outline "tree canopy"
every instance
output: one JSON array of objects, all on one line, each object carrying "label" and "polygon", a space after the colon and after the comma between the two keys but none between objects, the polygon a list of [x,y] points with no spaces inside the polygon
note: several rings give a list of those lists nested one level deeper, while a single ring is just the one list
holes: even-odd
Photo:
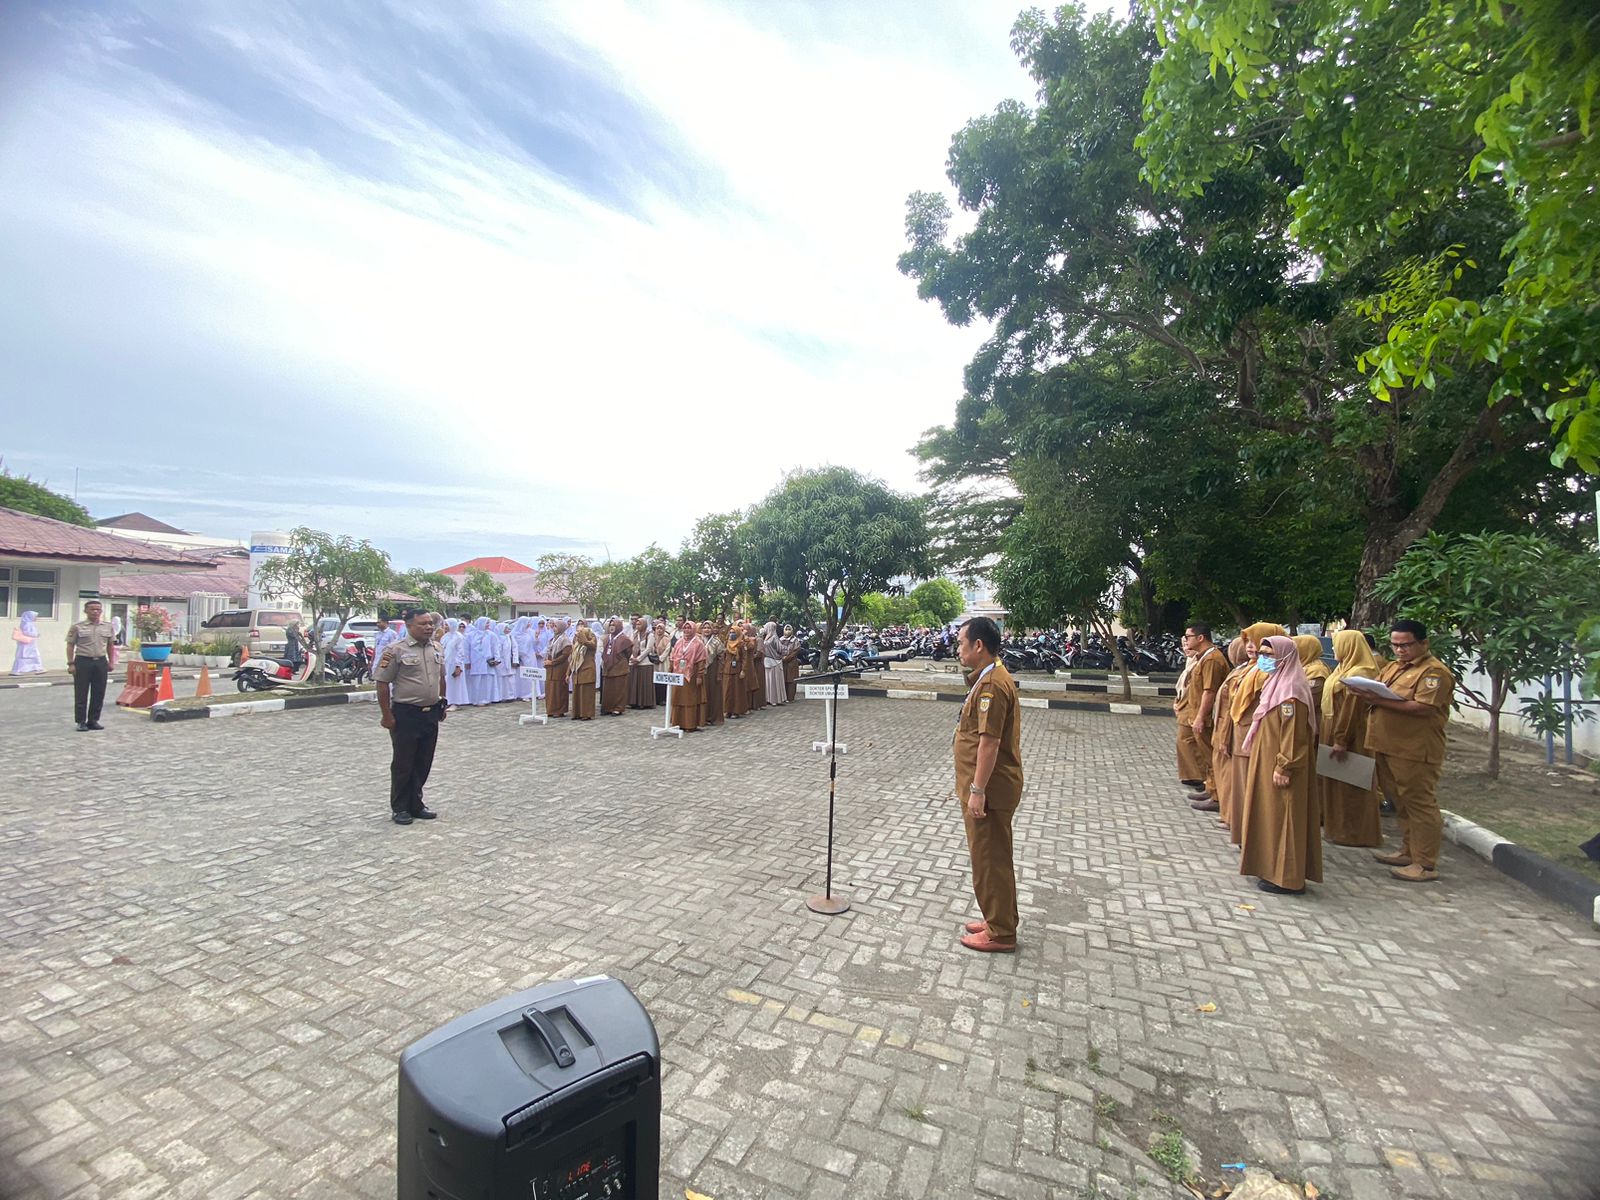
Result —
[{"label": "tree canopy", "polygon": [[[1008,101],[955,134],[946,170],[958,204],[974,214],[969,231],[953,235],[951,207],[939,193],[915,192],[907,203],[908,248],[899,263],[954,324],[990,320],[995,330],[968,366],[955,422],[926,434],[918,449],[935,492],[934,517],[946,562],[970,568],[992,552],[1027,505],[1062,511],[1053,495],[1072,494],[1071,527],[1137,584],[1137,608],[1153,621],[1163,600],[1181,600],[1211,619],[1242,620],[1263,612],[1375,620],[1386,606],[1371,587],[1414,540],[1435,527],[1527,529],[1536,517],[1568,529],[1587,519],[1587,497],[1572,473],[1551,471],[1544,415],[1500,389],[1488,365],[1472,362],[1373,392],[1362,375],[1402,319],[1394,264],[1436,260],[1493,264],[1516,220],[1501,191],[1461,190],[1437,203],[1432,219],[1334,257],[1301,240],[1295,201],[1307,170],[1269,130],[1188,186],[1177,186],[1148,163],[1155,108],[1146,93],[1171,65],[1152,24],[1086,17],[1071,7],[1020,17],[1012,43],[1040,88],[1036,107]],[[1495,271],[1465,269],[1458,290],[1482,298],[1500,283]],[[1170,133],[1170,161],[1184,163],[1186,125]]]},{"label": "tree canopy", "polygon": [[[324,616],[338,617],[339,623],[328,642],[336,645],[345,624],[353,614],[374,610],[380,597],[392,588],[393,574],[388,555],[364,540],[358,541],[346,535],[335,537],[318,530],[300,526],[291,532],[289,554],[269,559],[256,568],[255,585],[264,595],[274,598],[297,596],[303,608],[310,613],[312,630]],[[323,646],[321,639],[312,638],[310,678],[319,678]]]},{"label": "tree canopy", "polygon": [[921,503],[845,467],[795,472],[751,511],[746,527],[748,546],[747,564],[753,576],[798,597],[814,597],[824,611],[823,652],[832,646],[840,626],[849,622],[865,594],[884,589],[896,576],[924,574],[927,568],[928,531]]},{"label": "tree canopy", "polygon": [[94,527],[94,522],[87,510],[74,500],[47,487],[25,476],[12,475],[9,471],[0,470],[0,506],[29,514],[46,517],[83,527]]}]

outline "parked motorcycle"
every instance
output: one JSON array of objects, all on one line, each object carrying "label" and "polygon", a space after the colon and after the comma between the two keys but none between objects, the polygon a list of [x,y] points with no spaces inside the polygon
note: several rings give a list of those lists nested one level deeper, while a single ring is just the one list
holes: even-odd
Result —
[{"label": "parked motorcycle", "polygon": [[323,666],[324,681],[349,684],[360,684],[371,672],[371,656],[363,641],[358,639],[346,649],[335,647],[329,649],[325,655]]},{"label": "parked motorcycle", "polygon": [[295,678],[293,669],[288,663],[262,657],[252,657],[236,670],[234,678],[237,690],[242,693],[269,690],[285,683],[292,682]]}]

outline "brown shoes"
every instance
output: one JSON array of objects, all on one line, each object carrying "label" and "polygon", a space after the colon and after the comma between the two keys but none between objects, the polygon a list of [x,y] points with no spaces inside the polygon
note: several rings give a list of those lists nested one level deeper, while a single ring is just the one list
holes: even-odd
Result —
[{"label": "brown shoes", "polygon": [[960,943],[965,947],[979,952],[1013,953],[1017,950],[1017,942],[1000,942],[992,939],[986,931],[964,935],[960,939]]},{"label": "brown shoes", "polygon": [[1376,862],[1393,867],[1406,867],[1412,865],[1412,858],[1408,855],[1401,852],[1390,853],[1386,852],[1374,852],[1372,856]]},{"label": "brown shoes", "polygon": [[1213,798],[1208,797],[1204,799],[1191,802],[1190,808],[1200,812],[1216,812],[1220,811],[1220,805],[1218,801]]},{"label": "brown shoes", "polygon": [[1391,868],[1390,875],[1395,879],[1411,883],[1417,883],[1437,881],[1439,877],[1436,870],[1424,867],[1420,864],[1413,864],[1402,867]]}]

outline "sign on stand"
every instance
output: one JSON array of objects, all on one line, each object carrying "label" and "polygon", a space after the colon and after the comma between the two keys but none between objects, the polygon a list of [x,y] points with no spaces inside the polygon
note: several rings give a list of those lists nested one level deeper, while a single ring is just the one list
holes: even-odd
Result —
[{"label": "sign on stand", "polygon": [[[803,688],[805,699],[820,699],[824,701],[824,739],[812,743],[812,750],[827,753],[835,748],[830,740],[831,732],[834,727],[832,719],[834,699],[844,700],[849,698],[849,690],[847,685],[822,684],[805,684]],[[847,746],[841,742],[836,748],[838,753],[847,753]]]},{"label": "sign on stand", "polygon": [[539,689],[537,684],[546,679],[546,669],[538,666],[525,666],[519,669],[520,676],[535,682],[531,700],[531,713],[519,716],[519,725],[524,726],[532,724],[547,725],[549,716],[539,713]]},{"label": "sign on stand", "polygon": [[672,688],[684,685],[685,679],[681,673],[665,671],[655,671],[653,678],[653,683],[667,686],[665,724],[661,727],[651,727],[650,731],[652,739],[665,735],[672,735],[681,739],[684,730],[672,724]]}]

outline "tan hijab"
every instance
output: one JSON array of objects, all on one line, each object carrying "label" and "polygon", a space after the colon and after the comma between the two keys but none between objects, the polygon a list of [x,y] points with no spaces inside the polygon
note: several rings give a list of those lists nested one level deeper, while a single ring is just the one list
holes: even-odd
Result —
[{"label": "tan hijab", "polygon": [[1337,665],[1328,677],[1322,700],[1323,714],[1331,720],[1336,693],[1345,690],[1344,678],[1351,675],[1376,679],[1380,666],[1361,630],[1347,629],[1334,634],[1333,645]]},{"label": "tan hijab", "polygon": [[[1235,684],[1232,692],[1230,712],[1234,723],[1240,723],[1253,713],[1263,689],[1268,681],[1266,674],[1251,665]],[[1267,622],[1258,622],[1241,630],[1241,637],[1247,642],[1255,644],[1259,648],[1264,645],[1268,637],[1287,637],[1287,632],[1282,626]]]},{"label": "tan hijab", "polygon": [[1327,679],[1329,673],[1325,664],[1321,661],[1323,649],[1320,639],[1313,635],[1297,635],[1291,639],[1294,643],[1307,680]]}]

